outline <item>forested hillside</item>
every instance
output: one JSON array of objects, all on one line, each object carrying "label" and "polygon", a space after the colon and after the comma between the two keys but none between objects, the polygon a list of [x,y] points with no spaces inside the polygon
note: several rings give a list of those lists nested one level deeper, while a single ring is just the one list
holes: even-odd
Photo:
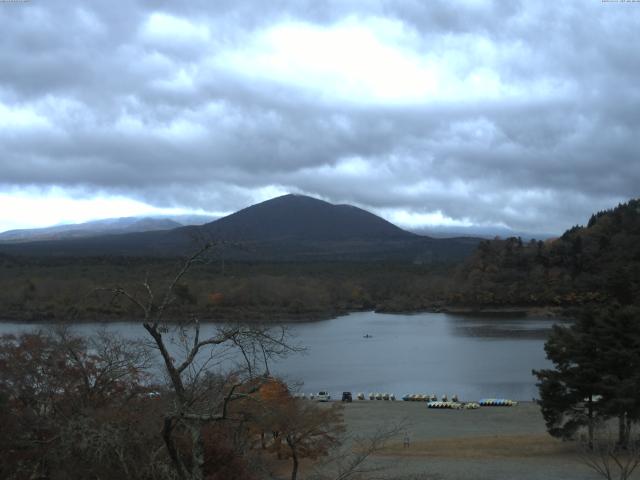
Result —
[{"label": "forested hillside", "polygon": [[638,304],[640,289],[640,200],[634,199],[611,210],[601,211],[591,216],[586,227],[576,226],[568,230],[559,238],[543,242],[534,240],[525,243],[519,238],[498,239],[481,242],[474,254],[456,273],[451,292],[452,303],[478,306],[543,305],[574,306],[615,301],[624,304]]}]

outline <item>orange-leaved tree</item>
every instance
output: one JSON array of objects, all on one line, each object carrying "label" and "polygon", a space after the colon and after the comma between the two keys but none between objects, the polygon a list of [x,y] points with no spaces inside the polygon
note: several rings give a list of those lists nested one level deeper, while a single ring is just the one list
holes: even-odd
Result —
[{"label": "orange-leaved tree", "polygon": [[306,400],[289,397],[284,399],[280,397],[277,401],[270,404],[270,411],[265,418],[270,424],[274,439],[268,447],[282,458],[291,458],[292,464],[291,479],[296,480],[301,458],[315,459],[328,455],[331,450],[340,445],[342,435],[345,431],[343,420],[342,405],[334,404],[330,406],[322,406]]}]

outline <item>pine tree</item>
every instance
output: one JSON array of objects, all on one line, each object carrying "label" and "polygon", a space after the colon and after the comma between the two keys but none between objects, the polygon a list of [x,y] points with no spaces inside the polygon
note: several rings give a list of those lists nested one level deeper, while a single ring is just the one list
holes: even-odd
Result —
[{"label": "pine tree", "polygon": [[628,444],[631,424],[640,420],[640,310],[636,307],[623,307],[602,312],[599,316],[595,332],[601,349],[600,356],[602,364],[602,386],[603,404],[606,408],[608,416],[617,417],[619,424],[618,444],[624,447]]},{"label": "pine tree", "polygon": [[534,371],[539,381],[540,403],[549,434],[564,439],[572,438],[582,427],[588,427],[589,445],[593,445],[593,433],[596,422],[615,417],[619,419],[619,444],[624,447],[628,443],[631,424],[640,420],[640,309],[632,307],[621,308],[616,306],[597,312],[584,313],[571,327],[555,326],[545,346],[547,358],[554,363],[554,369]]},{"label": "pine tree", "polygon": [[548,358],[554,363],[555,369],[542,370],[533,372],[539,380],[540,404],[548,431],[553,436],[564,439],[572,438],[582,427],[587,426],[590,446],[592,444],[595,424],[603,414],[602,405],[598,400],[602,389],[598,351],[599,347],[595,333],[595,318],[585,317],[569,328],[555,325],[544,347]]}]

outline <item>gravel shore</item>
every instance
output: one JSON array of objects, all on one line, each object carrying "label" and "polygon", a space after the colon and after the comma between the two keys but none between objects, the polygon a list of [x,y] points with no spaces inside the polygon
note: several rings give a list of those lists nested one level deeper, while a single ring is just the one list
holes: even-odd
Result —
[{"label": "gravel shore", "polygon": [[[386,467],[385,478],[409,478],[413,475],[426,474],[424,478],[450,480],[498,480],[502,479],[537,480],[587,480],[600,478],[580,461],[575,445],[553,439],[546,432],[544,422],[538,406],[530,402],[525,402],[513,407],[483,407],[477,410],[442,410],[428,409],[423,402],[356,401],[345,405],[344,414],[348,433],[368,438],[385,425],[403,425],[402,433],[370,460],[377,466]],[[405,436],[409,437],[409,447],[404,446]]]}]

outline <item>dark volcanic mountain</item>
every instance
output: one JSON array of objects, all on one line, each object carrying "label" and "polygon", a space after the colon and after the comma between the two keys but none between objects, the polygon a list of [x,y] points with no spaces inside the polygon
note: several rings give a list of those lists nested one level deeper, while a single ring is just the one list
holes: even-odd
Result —
[{"label": "dark volcanic mountain", "polygon": [[312,241],[342,241],[358,239],[367,240],[383,240],[415,238],[416,236],[369,212],[350,205],[334,205],[327,202],[306,196],[289,194],[254,205],[204,226],[206,230],[212,234],[214,238],[249,241],[299,240]]},{"label": "dark volcanic mountain", "polygon": [[100,236],[90,238],[10,244],[0,244],[0,252],[27,255],[85,256],[92,255],[171,256],[185,255],[193,252],[206,241],[223,241],[225,258],[241,260],[261,261],[410,261],[416,263],[456,260],[469,255],[480,240],[472,238],[434,239],[407,232],[379,217],[359,208],[347,205],[337,205],[301,195],[285,195],[244,209],[233,214],[202,226],[191,226],[162,231]]}]

